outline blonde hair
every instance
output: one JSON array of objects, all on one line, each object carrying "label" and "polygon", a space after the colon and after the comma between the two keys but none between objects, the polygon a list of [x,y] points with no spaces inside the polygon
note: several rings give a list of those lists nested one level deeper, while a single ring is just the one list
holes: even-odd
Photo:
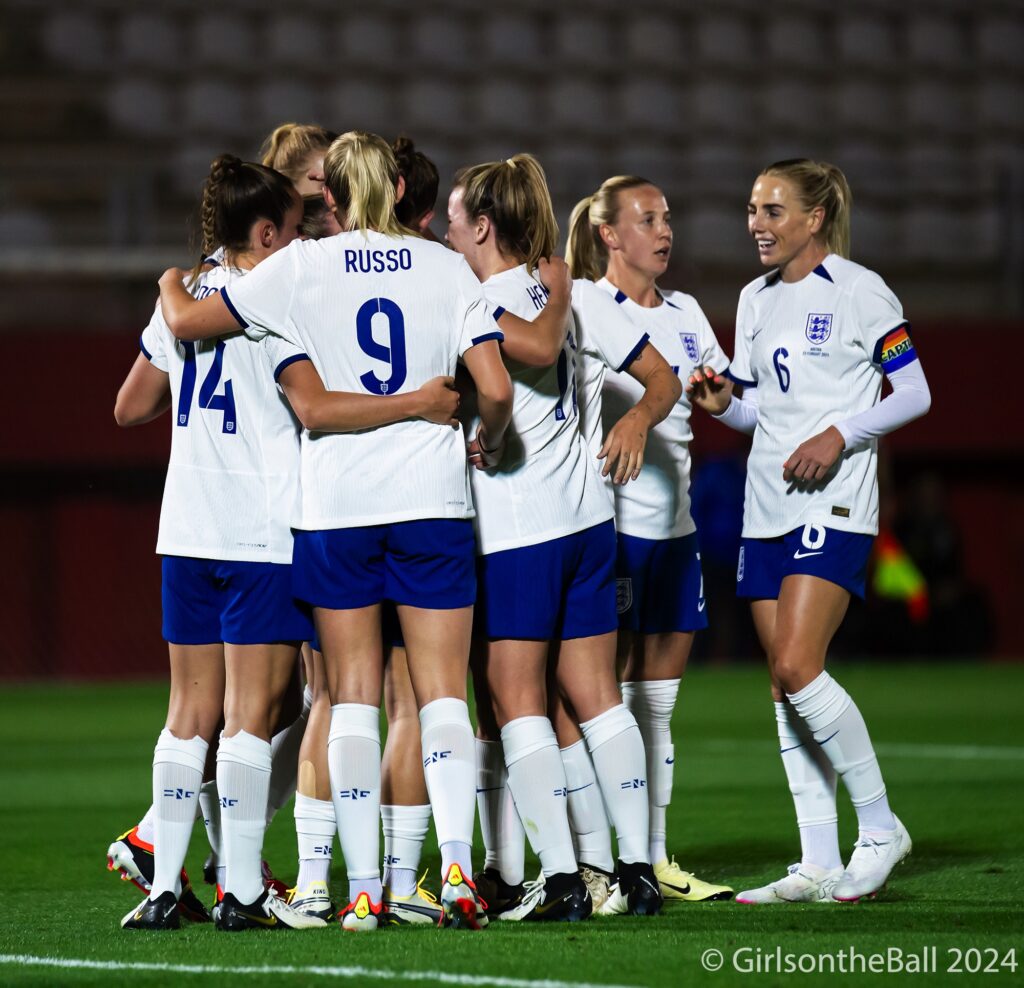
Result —
[{"label": "blonde hair", "polygon": [[395,215],[396,192],[399,175],[397,160],[388,142],[378,135],[360,131],[350,131],[340,136],[330,146],[324,158],[325,183],[335,200],[339,212],[338,221],[344,230],[374,230],[392,236],[410,236],[410,231],[401,225]]},{"label": "blonde hair", "polygon": [[573,278],[585,278],[594,282],[604,276],[608,262],[608,252],[600,234],[600,226],[605,225],[614,226],[617,221],[620,207],[619,192],[655,184],[644,178],[633,175],[621,175],[607,179],[596,192],[577,203],[570,216],[566,260]]},{"label": "blonde hair", "polygon": [[764,169],[761,174],[781,177],[792,183],[804,212],[820,207],[824,209],[824,218],[820,232],[830,253],[846,258],[850,257],[852,196],[846,177],[838,167],[830,163],[804,158],[777,161]]},{"label": "blonde hair", "polygon": [[455,188],[463,188],[463,203],[467,216],[473,219],[485,214],[493,223],[498,244],[501,250],[525,262],[532,273],[541,258],[550,256],[556,249],[559,233],[544,170],[535,157],[524,152],[505,160],[476,165],[460,170],[455,177]]},{"label": "blonde hair", "polygon": [[337,135],[318,125],[289,122],[278,126],[265,140],[260,151],[262,163],[284,174],[296,184],[307,176],[309,156],[319,152],[325,152]]}]

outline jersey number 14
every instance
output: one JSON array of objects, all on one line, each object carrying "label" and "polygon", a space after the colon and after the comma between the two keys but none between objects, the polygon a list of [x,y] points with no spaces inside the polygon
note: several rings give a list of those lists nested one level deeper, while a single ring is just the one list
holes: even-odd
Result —
[{"label": "jersey number 14", "polygon": [[[199,389],[199,408],[206,410],[223,412],[222,433],[234,434],[236,430],[236,412],[231,379],[225,380],[222,394],[215,393],[222,377],[225,346],[224,340],[217,340],[213,362]],[[197,377],[195,342],[181,342],[185,358],[177,414],[177,426],[188,427]]]}]

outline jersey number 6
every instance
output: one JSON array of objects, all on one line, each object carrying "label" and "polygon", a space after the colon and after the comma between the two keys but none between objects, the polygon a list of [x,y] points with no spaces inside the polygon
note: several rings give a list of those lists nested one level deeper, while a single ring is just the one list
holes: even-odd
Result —
[{"label": "jersey number 6", "polygon": [[[216,343],[213,362],[202,383],[199,393],[199,408],[223,412],[222,432],[232,434],[236,432],[236,412],[231,379],[225,380],[223,394],[216,394],[223,370],[225,343],[219,339]],[[177,426],[188,427],[197,374],[195,342],[182,342],[185,359],[177,415]]]},{"label": "jersey number 6", "polygon": [[781,391],[784,393],[788,392],[790,385],[790,371],[787,365],[782,362],[782,358],[789,356],[787,349],[781,347],[776,349],[773,355],[773,363],[778,379]]},{"label": "jersey number 6", "polygon": [[[358,311],[356,319],[357,340],[362,351],[371,357],[390,365],[391,373],[387,380],[382,380],[372,371],[368,371],[360,376],[361,383],[370,393],[384,395],[398,391],[405,381],[407,373],[404,318],[402,311],[396,303],[387,298],[375,298],[365,302]],[[378,313],[388,319],[388,345],[377,343],[372,334],[372,319]]]}]

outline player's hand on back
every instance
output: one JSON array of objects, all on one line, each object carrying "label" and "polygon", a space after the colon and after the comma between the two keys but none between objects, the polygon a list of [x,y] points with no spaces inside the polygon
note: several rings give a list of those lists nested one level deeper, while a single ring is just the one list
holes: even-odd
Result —
[{"label": "player's hand on back", "polygon": [[158,284],[162,287],[166,284],[179,285],[188,277],[189,272],[183,269],[176,267],[172,267],[165,270],[159,280]]},{"label": "player's hand on back", "polygon": [[697,405],[711,414],[718,415],[727,409],[732,399],[733,387],[732,381],[722,375],[716,373],[711,367],[696,368],[689,377],[685,386],[685,392],[692,403]]},{"label": "player's hand on back", "polygon": [[812,483],[823,480],[842,454],[845,444],[842,434],[833,425],[802,443],[783,464],[784,480],[800,483]]},{"label": "player's hand on back", "polygon": [[572,290],[572,279],[570,269],[562,257],[554,255],[549,258],[540,258],[538,265],[538,277],[547,290],[552,293],[559,292],[570,294]]},{"label": "player's hand on back", "polygon": [[457,415],[459,407],[460,396],[455,387],[455,378],[450,376],[439,376],[428,381],[417,391],[423,403],[418,416],[431,422],[441,425],[447,425],[457,429],[460,425]]},{"label": "player's hand on back", "polygon": [[488,439],[481,427],[473,439],[467,443],[467,453],[469,464],[479,470],[486,470],[496,466],[500,461],[504,448],[504,440],[494,448],[487,448]]}]

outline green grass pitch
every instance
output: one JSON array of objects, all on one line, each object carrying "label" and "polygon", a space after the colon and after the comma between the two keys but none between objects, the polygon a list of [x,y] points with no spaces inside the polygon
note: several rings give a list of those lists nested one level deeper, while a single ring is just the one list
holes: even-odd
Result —
[{"label": "green grass pitch", "polygon": [[[894,807],[910,828],[915,850],[876,901],[847,906],[750,907],[727,903],[669,905],[660,917],[599,919],[571,926],[494,925],[482,935],[436,930],[391,930],[372,935],[343,934],[338,930],[227,936],[203,925],[164,935],[122,933],[118,920],[142,896],[105,870],[106,844],[138,819],[149,801],[151,748],[162,721],[166,692],[162,685],[8,687],[0,690],[0,985],[273,985],[351,983],[488,984],[513,988],[560,988],[571,985],[871,984],[894,977],[883,974],[748,973],[732,966],[737,949],[741,968],[778,951],[794,957],[852,951],[866,957],[896,948],[908,956],[933,946],[937,972],[903,976],[908,984],[1011,984],[1024,979],[1010,964],[1024,960],[1024,849],[1024,744],[1020,731],[1024,665],[837,665],[832,671],[856,698],[872,731]],[[669,816],[669,845],[684,868],[740,889],[777,878],[799,854],[793,812],[773,737],[774,723],[763,669],[693,669],[686,678],[677,711],[675,793]],[[278,875],[295,878],[295,843],[290,806],[277,817],[264,848]],[[14,956],[83,959],[115,965],[107,968],[52,968],[10,960]],[[207,849],[201,827],[197,827],[186,867],[197,878]],[[845,850],[855,838],[854,817],[841,791],[841,839]],[[705,972],[700,959],[709,948],[723,951],[724,969]],[[430,837],[424,858],[436,887],[438,859]],[[194,973],[122,966],[129,965],[196,965]],[[962,975],[946,970],[959,956]]]}]

